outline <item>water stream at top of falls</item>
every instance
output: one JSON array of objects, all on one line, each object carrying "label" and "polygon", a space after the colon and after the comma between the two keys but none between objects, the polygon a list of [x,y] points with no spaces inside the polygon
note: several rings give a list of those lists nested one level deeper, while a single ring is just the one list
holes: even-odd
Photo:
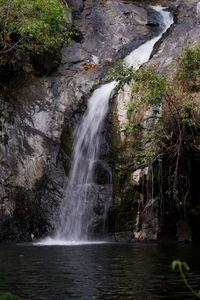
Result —
[{"label": "water stream at top of falls", "polygon": [[[60,214],[55,233],[52,238],[47,238],[39,243],[46,245],[64,244],[68,245],[88,242],[90,229],[98,216],[94,209],[94,201],[99,201],[94,196],[100,187],[94,182],[94,173],[95,165],[99,160],[99,154],[101,143],[101,134],[109,108],[109,101],[113,91],[118,82],[113,81],[103,85],[94,91],[88,102],[88,107],[83,117],[74,134],[74,147],[72,159],[72,163],[67,186],[65,191],[65,195],[60,208]],[[163,34],[173,23],[173,19],[172,14],[159,5],[151,7],[160,14],[162,18],[162,24],[160,24],[160,31],[159,35],[146,42],[130,53],[124,60],[136,69],[149,60],[151,53],[156,42],[160,39]],[[108,200],[101,208],[101,216],[104,221],[106,218],[106,214],[110,204]]]}]

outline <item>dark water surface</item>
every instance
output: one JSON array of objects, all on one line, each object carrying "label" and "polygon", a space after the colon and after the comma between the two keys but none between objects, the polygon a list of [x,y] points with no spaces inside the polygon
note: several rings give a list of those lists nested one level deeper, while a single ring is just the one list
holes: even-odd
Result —
[{"label": "dark water surface", "polygon": [[20,296],[20,299],[29,300],[55,300],[78,299],[134,299],[138,300],[147,299],[196,299],[188,293],[180,277],[178,272],[171,272],[171,261],[178,258],[189,263],[191,268],[191,273],[188,273],[188,279],[195,289],[200,289],[200,246],[191,245],[152,243],[139,243],[135,244],[106,244],[70,246],[44,246],[20,245],[0,245],[0,277],[7,277],[7,283],[1,283],[1,289],[12,292]]}]

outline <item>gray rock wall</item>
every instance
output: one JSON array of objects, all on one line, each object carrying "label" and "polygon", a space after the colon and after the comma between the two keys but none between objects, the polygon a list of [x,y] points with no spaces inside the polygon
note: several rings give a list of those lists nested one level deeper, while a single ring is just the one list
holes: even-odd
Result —
[{"label": "gray rock wall", "polygon": [[[56,213],[56,209],[62,201],[63,188],[67,180],[67,175],[70,165],[73,129],[86,108],[86,101],[92,90],[94,81],[102,77],[111,61],[118,55],[122,56],[131,48],[154,35],[154,31],[146,25],[148,23],[146,10],[133,5],[127,5],[117,0],[107,1],[106,6],[100,5],[99,1],[67,1],[72,10],[73,22],[83,34],[74,44],[62,49],[62,58],[60,66],[54,71],[57,66],[51,58],[44,57],[34,62],[37,67],[34,75],[32,66],[28,63],[21,74],[11,70],[1,91],[0,105],[1,109],[0,122],[1,126],[0,137],[0,161],[4,163],[0,165],[0,240],[26,241],[43,236],[53,230]],[[109,166],[109,147],[105,133],[102,155]],[[44,74],[43,78],[36,76]],[[102,177],[96,179],[102,182]]]},{"label": "gray rock wall", "polygon": [[[93,82],[102,78],[113,60],[118,57],[122,57],[156,33],[156,26],[149,26],[154,21],[151,10],[138,0],[138,6],[131,1],[123,1],[115,0],[102,2],[89,0],[84,1],[78,0],[74,1],[68,0],[68,4],[72,9],[73,22],[81,32],[80,37],[71,45],[62,49],[62,58],[58,53],[54,60],[46,57],[34,62],[34,68],[28,61],[24,64],[23,73],[19,74],[12,71],[6,81],[6,86],[1,87],[0,109],[0,161],[4,163],[0,165],[0,240],[6,240],[25,241],[44,236],[53,230],[57,209],[62,200],[65,185],[71,162],[71,154],[73,142],[73,130],[87,107],[87,99],[94,88]],[[139,180],[135,174],[135,178],[133,172],[123,173],[116,179],[120,190],[114,191],[115,206],[110,214],[110,229],[114,232],[117,240],[144,239],[158,240],[163,227],[163,221],[160,215],[157,197],[148,200],[143,189],[146,179],[144,174]],[[184,45],[189,45],[200,39],[198,5],[198,0],[185,1],[164,1],[166,6],[169,2],[172,7],[178,6],[177,22],[158,45],[149,65],[157,66],[158,70],[171,78],[177,67],[176,59],[180,54]],[[112,195],[112,190],[107,191],[106,185],[111,182],[109,174],[120,150],[119,143],[118,128],[111,126],[112,118],[109,114],[102,134],[103,144],[102,143],[101,157],[105,164],[104,167],[98,165],[96,181],[105,188],[99,195],[100,203],[103,197],[110,199]],[[172,213],[166,207],[166,212],[172,215],[165,221],[164,228],[177,234],[179,240],[191,240],[192,231],[190,224],[181,220],[177,221]],[[124,117],[123,106],[124,95],[118,105],[121,110],[121,123]],[[110,143],[113,138],[113,128],[115,137],[115,147],[112,153]],[[119,132],[122,138],[122,127]],[[60,59],[61,63],[57,69]]]}]

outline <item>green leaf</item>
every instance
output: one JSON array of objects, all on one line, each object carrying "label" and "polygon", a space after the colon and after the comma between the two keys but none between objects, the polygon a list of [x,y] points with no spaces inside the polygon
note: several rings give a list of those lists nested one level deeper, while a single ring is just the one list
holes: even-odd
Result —
[{"label": "green leaf", "polygon": [[200,289],[197,293],[197,296],[200,297]]},{"label": "green leaf", "polygon": [[183,267],[184,267],[187,272],[188,270],[189,272],[190,268],[186,262],[183,262],[181,263]]},{"label": "green leaf", "polygon": [[172,270],[174,271],[176,268],[176,266],[180,266],[181,265],[181,261],[179,260],[174,260],[172,263]]}]

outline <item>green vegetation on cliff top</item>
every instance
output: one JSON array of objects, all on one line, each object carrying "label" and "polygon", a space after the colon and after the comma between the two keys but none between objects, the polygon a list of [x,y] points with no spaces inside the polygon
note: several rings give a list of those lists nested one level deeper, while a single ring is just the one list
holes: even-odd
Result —
[{"label": "green vegetation on cliff top", "polygon": [[29,1],[25,0],[0,0],[0,54],[3,58],[5,55],[14,51],[23,52],[38,53],[70,42],[72,37],[74,34],[74,30],[71,24],[66,24],[66,13],[70,11],[60,0],[33,0]]}]

